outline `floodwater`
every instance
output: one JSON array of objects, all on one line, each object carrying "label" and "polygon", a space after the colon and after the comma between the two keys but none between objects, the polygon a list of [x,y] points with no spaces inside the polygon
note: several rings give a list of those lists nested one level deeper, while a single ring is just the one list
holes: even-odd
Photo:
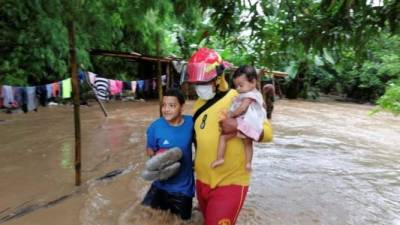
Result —
[{"label": "floodwater", "polygon": [[[400,225],[400,118],[384,113],[368,116],[371,106],[337,102],[333,101],[315,102],[279,100],[276,104],[273,116],[273,125],[275,134],[273,143],[256,145],[253,168],[252,181],[247,198],[238,220],[237,225],[348,225],[368,224]],[[81,108],[82,132],[82,187],[74,187],[74,145],[73,106],[58,106],[39,109],[39,113],[17,114],[0,114],[0,224],[15,225],[29,224],[36,225],[75,225],[119,225],[202,224],[202,216],[195,204],[192,220],[185,223],[167,213],[144,208],[139,204],[150,184],[139,177],[145,161],[145,130],[148,124],[158,116],[157,101],[147,102],[117,102],[105,104],[110,116],[105,118],[96,103]],[[191,102],[186,111],[190,114]]]}]

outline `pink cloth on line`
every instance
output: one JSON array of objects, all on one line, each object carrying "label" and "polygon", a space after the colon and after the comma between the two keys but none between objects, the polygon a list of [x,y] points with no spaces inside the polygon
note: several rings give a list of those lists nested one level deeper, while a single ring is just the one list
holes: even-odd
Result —
[{"label": "pink cloth on line", "polygon": [[133,93],[137,92],[136,91],[137,82],[135,81],[131,81],[131,88]]},{"label": "pink cloth on line", "polygon": [[114,95],[122,93],[123,86],[123,82],[118,80],[109,80],[110,82],[109,88],[111,95]]}]

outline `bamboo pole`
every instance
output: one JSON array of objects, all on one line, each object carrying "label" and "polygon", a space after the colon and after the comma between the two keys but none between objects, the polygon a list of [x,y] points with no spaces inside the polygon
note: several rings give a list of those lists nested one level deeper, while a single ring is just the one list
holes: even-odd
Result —
[{"label": "bamboo pole", "polygon": [[74,111],[75,135],[75,185],[78,186],[81,184],[81,142],[80,119],[80,101],[79,86],[77,74],[77,61],[76,57],[75,38],[75,29],[74,24],[71,20],[68,24],[69,49],[70,55],[70,68],[72,84],[73,97]]},{"label": "bamboo pole", "polygon": [[160,44],[160,37],[157,33],[156,42],[157,58],[159,59],[157,63],[157,80],[156,78],[158,88],[159,106],[160,118],[162,115],[162,101],[163,95],[162,91],[161,76],[161,64],[160,57],[161,59]]}]

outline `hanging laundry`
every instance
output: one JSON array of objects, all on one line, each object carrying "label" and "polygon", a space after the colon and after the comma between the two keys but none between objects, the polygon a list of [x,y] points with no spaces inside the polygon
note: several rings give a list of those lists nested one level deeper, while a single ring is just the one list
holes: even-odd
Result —
[{"label": "hanging laundry", "polygon": [[42,106],[46,106],[47,104],[47,90],[46,85],[40,85],[42,86],[38,86],[36,89],[37,94],[39,98],[39,101]]},{"label": "hanging laundry", "polygon": [[112,95],[122,94],[123,82],[119,80],[109,80],[109,90],[111,94]]},{"label": "hanging laundry", "polygon": [[144,80],[140,80],[138,81],[137,82],[137,88],[139,92],[142,92],[144,90],[144,86],[145,82]]},{"label": "hanging laundry", "polygon": [[128,82],[124,81],[123,84],[123,90],[129,90],[130,91],[132,89],[131,84],[131,82]]},{"label": "hanging laundry", "polygon": [[180,74],[182,71],[185,64],[187,64],[187,62],[183,61],[172,61],[173,66],[177,73]]},{"label": "hanging laundry", "polygon": [[78,73],[78,77],[79,77],[80,84],[83,84],[85,81],[86,80],[85,71],[84,71],[80,69],[79,69]]},{"label": "hanging laundry", "polygon": [[51,84],[52,86],[52,97],[59,97],[60,91],[60,87],[58,82],[55,82]]},{"label": "hanging laundry", "polygon": [[59,88],[59,92],[58,97],[62,97],[63,89],[62,84],[63,82],[62,81],[58,81]]},{"label": "hanging laundry", "polygon": [[27,106],[28,111],[36,111],[38,106],[38,104],[36,96],[36,87],[26,87],[27,105]]},{"label": "hanging laundry", "polygon": [[71,98],[72,85],[71,84],[71,78],[68,78],[62,81],[62,96],[64,99],[69,98]]},{"label": "hanging laundry", "polygon": [[156,79],[152,79],[152,84],[151,84],[153,92],[154,90],[155,92],[157,85]]},{"label": "hanging laundry", "polygon": [[46,85],[47,93],[47,97],[46,95],[47,99],[50,99],[52,96],[52,84],[48,84]]},{"label": "hanging laundry", "polygon": [[121,94],[123,90],[123,85],[124,87],[123,81],[117,80],[116,84],[117,82],[117,90],[119,93],[117,94]]},{"label": "hanging laundry", "polygon": [[162,86],[166,86],[167,82],[167,76],[166,75],[162,75],[161,78],[161,80]]},{"label": "hanging laundry", "polygon": [[22,100],[21,108],[25,114],[26,113],[28,112],[28,107],[27,102],[28,104],[28,99],[27,95],[26,88],[22,87],[20,89],[20,93]]},{"label": "hanging laundry", "polygon": [[17,106],[21,108],[25,114],[27,111],[27,100],[26,91],[24,87],[15,87],[14,89],[14,93],[15,101],[17,102]]},{"label": "hanging laundry", "polygon": [[12,86],[7,85],[3,85],[2,87],[2,91],[3,105],[4,107],[9,108],[13,107],[14,101],[14,97],[13,93]]},{"label": "hanging laundry", "polygon": [[187,78],[186,74],[187,68],[187,62],[183,61],[172,61],[173,66],[177,73],[180,74],[180,84],[183,84],[185,82]]},{"label": "hanging laundry", "polygon": [[144,83],[144,91],[147,92],[149,91],[150,87],[150,80],[145,80]]},{"label": "hanging laundry", "polygon": [[116,89],[117,89],[116,80],[109,79],[109,91],[111,95],[115,95]]},{"label": "hanging laundry", "polygon": [[3,106],[3,102],[2,91],[2,85],[0,85],[0,108],[4,107]]},{"label": "hanging laundry", "polygon": [[93,72],[88,72],[89,80],[92,85],[96,84],[95,83],[95,79],[96,81],[97,74],[91,73]]},{"label": "hanging laundry", "polygon": [[95,81],[94,85],[95,83],[96,94],[99,100],[106,101],[110,100],[109,99],[109,80],[104,78],[96,77]]},{"label": "hanging laundry", "polygon": [[21,90],[23,90],[23,88],[21,87],[13,87],[14,98],[16,105],[16,107],[21,107],[23,103],[23,98]]},{"label": "hanging laundry", "polygon": [[133,93],[135,93],[136,92],[137,82],[135,81],[131,81],[132,94]]}]

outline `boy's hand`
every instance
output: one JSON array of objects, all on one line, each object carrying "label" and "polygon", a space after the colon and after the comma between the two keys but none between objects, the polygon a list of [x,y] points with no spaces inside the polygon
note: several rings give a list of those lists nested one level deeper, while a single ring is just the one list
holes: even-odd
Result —
[{"label": "boy's hand", "polygon": [[151,157],[150,158],[155,155],[155,153],[151,148],[147,148],[146,152],[147,156]]}]

